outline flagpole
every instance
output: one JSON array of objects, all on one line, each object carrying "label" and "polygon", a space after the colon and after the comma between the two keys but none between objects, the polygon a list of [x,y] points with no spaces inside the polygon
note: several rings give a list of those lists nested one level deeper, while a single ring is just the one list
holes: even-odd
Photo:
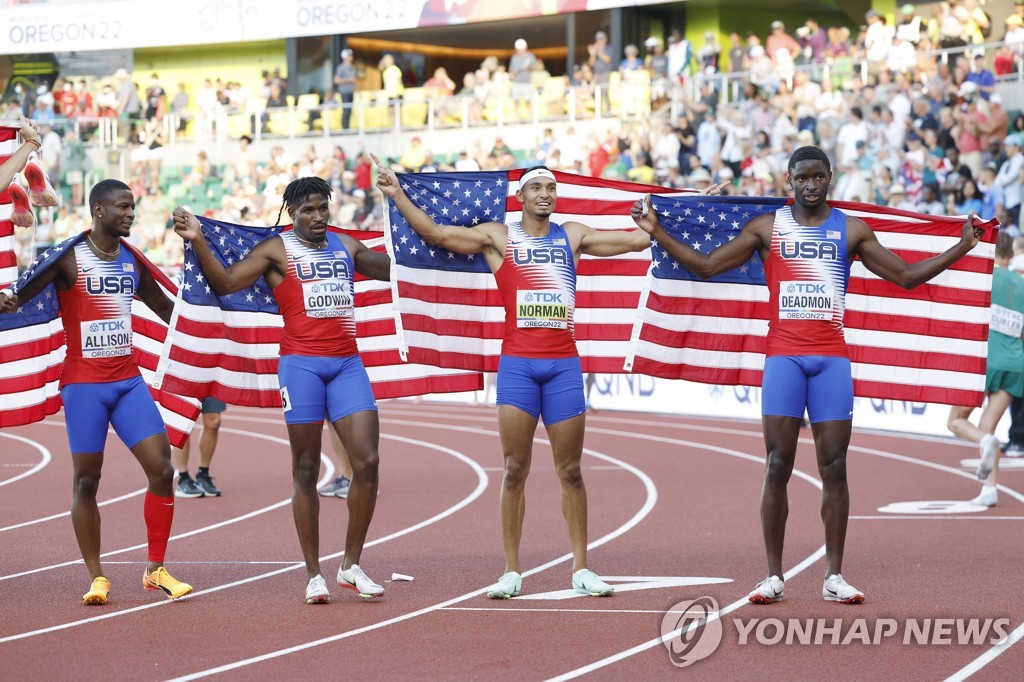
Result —
[{"label": "flagpole", "polygon": [[408,362],[408,345],[404,335],[404,330],[402,322],[397,272],[397,263],[395,255],[390,210],[393,206],[392,200],[388,198],[388,210],[383,211],[384,227],[384,240],[385,248],[390,260],[390,266],[389,275],[392,297],[393,315],[399,355],[403,362]]},{"label": "flagpole", "polygon": [[162,382],[167,370],[167,367],[170,362],[169,356],[173,343],[172,335],[178,319],[183,297],[184,286],[178,285],[171,317],[167,327],[167,333],[161,351],[153,381],[152,387],[161,391]]},{"label": "flagpole", "polygon": [[632,372],[638,346],[640,334],[645,320],[645,316],[653,275],[654,263],[653,250],[651,246],[647,247],[651,252],[651,261],[640,293],[639,302],[635,314],[635,318],[623,366],[623,371]]}]

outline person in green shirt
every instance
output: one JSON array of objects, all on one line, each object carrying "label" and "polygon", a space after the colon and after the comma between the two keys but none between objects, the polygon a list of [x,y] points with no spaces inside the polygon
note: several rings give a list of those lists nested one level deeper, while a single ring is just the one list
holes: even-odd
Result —
[{"label": "person in green shirt", "polygon": [[974,407],[952,407],[946,426],[959,438],[979,443],[981,458],[977,474],[983,485],[981,492],[971,503],[988,508],[997,504],[997,478],[1000,441],[994,434],[996,426],[1014,397],[1024,397],[1024,343],[1021,338],[1024,327],[1024,278],[1007,268],[1013,255],[1012,237],[1001,231],[997,238],[992,286],[991,315],[988,339],[988,353],[985,390],[987,399],[977,426],[968,420]]}]

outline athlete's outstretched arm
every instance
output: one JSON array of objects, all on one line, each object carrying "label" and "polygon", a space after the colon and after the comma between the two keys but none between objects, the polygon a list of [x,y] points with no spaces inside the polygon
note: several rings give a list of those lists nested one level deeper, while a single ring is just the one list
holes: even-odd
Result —
[{"label": "athlete's outstretched arm", "polygon": [[166,323],[170,323],[174,303],[157,284],[148,268],[139,263],[136,257],[136,270],[139,274],[139,285],[136,296],[144,303]]},{"label": "athlete's outstretched arm", "polygon": [[251,286],[268,271],[280,263],[279,251],[284,252],[279,239],[267,239],[256,246],[246,257],[226,268],[219,262],[210,249],[202,233],[200,223],[194,215],[180,206],[175,208],[172,214],[175,232],[184,239],[191,242],[202,270],[214,291],[219,295],[227,295]]},{"label": "athlete's outstretched arm", "polygon": [[611,230],[603,231],[594,229],[579,223],[567,223],[563,226],[568,229],[578,229],[583,231],[579,246],[579,253],[594,256],[617,256],[625,253],[642,251],[650,246],[651,238],[649,234],[642,229],[630,230]]},{"label": "athlete's outstretched arm", "polygon": [[447,226],[439,225],[409,199],[402,188],[395,173],[380,162],[377,157],[371,154],[378,172],[377,187],[387,197],[392,199],[403,216],[416,233],[432,246],[438,246],[457,253],[468,254],[482,253],[486,248],[497,248],[494,238],[496,223],[486,223],[471,227]]},{"label": "athlete's outstretched arm", "polygon": [[341,235],[342,240],[352,256],[355,270],[366,277],[382,281],[390,281],[390,274],[391,258],[385,253],[381,253],[368,248],[358,240],[345,235]]},{"label": "athlete's outstretched arm", "polygon": [[912,264],[907,263],[880,243],[872,230],[861,220],[847,216],[847,235],[853,235],[856,241],[853,251],[859,255],[866,268],[880,277],[906,289],[911,289],[927,281],[948,268],[975,247],[984,232],[984,228],[974,226],[975,215],[970,214],[963,226],[961,238],[959,242],[941,254]]},{"label": "athlete's outstretched arm", "polygon": [[0,292],[0,314],[14,311],[23,303],[27,302],[39,294],[51,283],[55,283],[58,291],[66,290],[73,285],[77,277],[77,262],[72,249],[58,261],[16,294],[10,293],[8,288]]},{"label": "athlete's outstretched arm", "polygon": [[762,258],[769,245],[774,214],[764,214],[749,221],[735,238],[706,254],[702,253],[675,239],[662,227],[656,211],[649,209],[644,211],[646,200],[639,200],[634,203],[631,213],[632,218],[643,231],[649,234],[674,258],[689,270],[703,279],[707,279],[717,274],[737,268],[745,263],[756,253],[761,253]]}]

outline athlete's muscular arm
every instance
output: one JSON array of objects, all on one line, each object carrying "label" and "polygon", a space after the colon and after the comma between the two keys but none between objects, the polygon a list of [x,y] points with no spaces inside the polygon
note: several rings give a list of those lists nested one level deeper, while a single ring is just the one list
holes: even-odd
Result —
[{"label": "athlete's muscular arm", "polygon": [[881,244],[871,229],[861,220],[847,216],[847,234],[851,244],[851,255],[855,254],[859,255],[866,268],[880,277],[906,289],[911,289],[929,280],[949,267],[973,249],[984,232],[983,228],[974,226],[975,215],[971,214],[963,225],[961,238],[958,243],[941,254],[913,264],[909,264]]},{"label": "athlete's muscular arm", "polygon": [[359,241],[346,235],[339,235],[352,257],[355,270],[366,277],[382,281],[390,281],[390,274],[391,258],[385,253],[377,252],[367,247]]},{"label": "athlete's muscular arm", "polygon": [[418,234],[428,243],[460,254],[474,254],[492,250],[503,256],[504,242],[497,236],[504,226],[497,223],[486,223],[472,227],[446,226],[439,225],[411,201],[402,189],[395,173],[381,164],[377,157],[370,154],[378,170],[377,186],[383,195],[392,199],[403,216],[413,229]]},{"label": "athlete's muscular arm", "polygon": [[170,323],[174,305],[173,301],[166,295],[156,282],[148,268],[139,263],[136,257],[136,270],[139,274],[139,284],[136,296],[144,303],[166,323]]},{"label": "athlete's muscular arm", "polygon": [[256,246],[246,257],[226,268],[219,262],[210,249],[202,233],[199,221],[194,215],[179,206],[172,213],[175,233],[191,243],[203,272],[214,291],[219,295],[227,295],[251,286],[262,276],[267,275],[267,282],[272,288],[277,282],[271,281],[275,274],[279,279],[286,270],[285,253],[281,239],[267,239]]},{"label": "athlete's muscular arm", "polygon": [[74,285],[77,279],[77,260],[72,248],[56,263],[16,295],[12,293],[6,293],[10,290],[0,291],[0,314],[15,311],[22,302],[26,302],[38,295],[51,283],[55,283],[55,288],[59,291],[67,290]]},{"label": "athlete's muscular arm", "polygon": [[697,251],[685,244],[676,240],[661,226],[657,213],[653,210],[643,211],[645,201],[641,200],[634,203],[631,213],[633,219],[644,232],[648,233],[674,258],[688,269],[703,279],[707,279],[717,274],[734,269],[744,264],[757,252],[764,259],[770,244],[774,215],[770,213],[759,216],[749,221],[735,238],[706,254]]},{"label": "athlete's muscular arm", "polygon": [[602,231],[594,229],[580,223],[570,222],[562,226],[570,233],[574,232],[580,235],[577,248],[573,250],[578,254],[607,257],[620,255],[625,253],[642,251],[650,246],[651,238],[649,234],[643,230],[614,230]]}]

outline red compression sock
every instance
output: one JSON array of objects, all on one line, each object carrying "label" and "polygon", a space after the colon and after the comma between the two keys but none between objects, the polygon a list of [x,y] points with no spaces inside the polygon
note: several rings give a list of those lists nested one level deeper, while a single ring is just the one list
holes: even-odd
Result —
[{"label": "red compression sock", "polygon": [[144,506],[144,517],[147,529],[148,543],[148,561],[163,564],[173,518],[174,508],[174,495],[167,497],[158,496],[146,491]]}]

